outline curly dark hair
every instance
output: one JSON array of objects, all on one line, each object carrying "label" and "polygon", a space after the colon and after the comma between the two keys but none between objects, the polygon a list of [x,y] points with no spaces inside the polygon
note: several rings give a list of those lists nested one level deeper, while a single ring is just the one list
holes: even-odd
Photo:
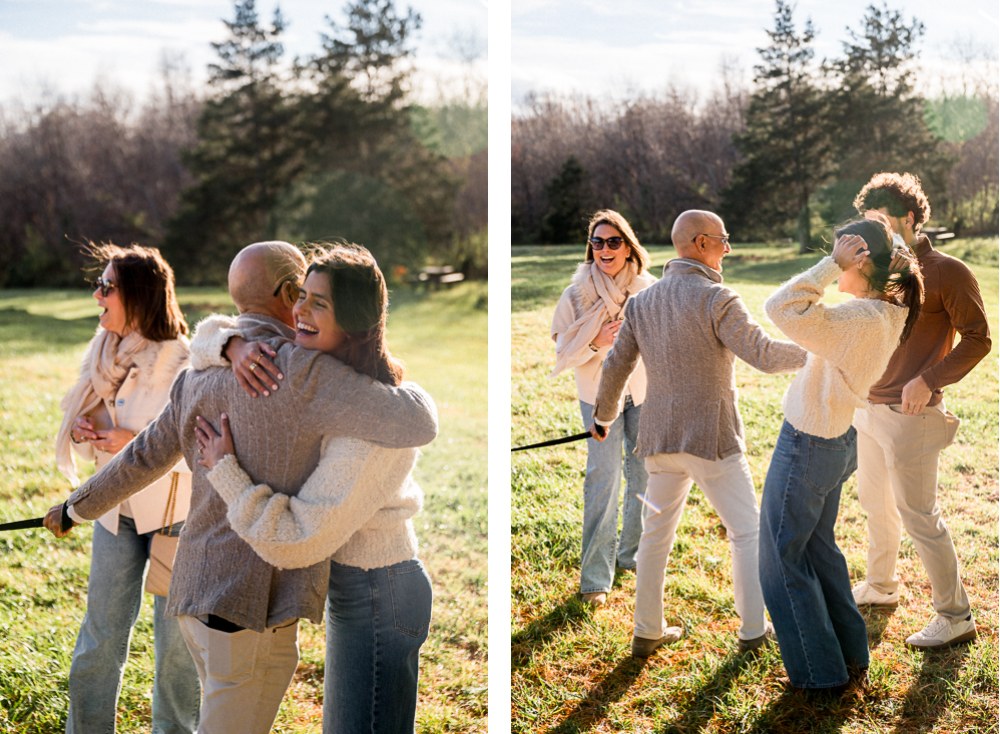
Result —
[{"label": "curly dark hair", "polygon": [[918,231],[930,218],[930,205],[917,177],[909,173],[900,174],[884,172],[875,175],[862,189],[854,200],[854,205],[860,214],[885,207],[892,217],[905,217],[909,211],[914,213],[914,232]]}]

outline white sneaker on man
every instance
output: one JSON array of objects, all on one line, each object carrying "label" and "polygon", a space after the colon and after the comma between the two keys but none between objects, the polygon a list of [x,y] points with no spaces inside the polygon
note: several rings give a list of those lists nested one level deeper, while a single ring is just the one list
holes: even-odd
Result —
[{"label": "white sneaker on man", "polygon": [[974,639],[977,633],[975,623],[970,614],[969,619],[952,622],[942,616],[938,615],[922,630],[907,638],[906,642],[909,646],[921,649],[938,649],[947,647]]},{"label": "white sneaker on man", "polygon": [[899,595],[898,591],[891,594],[884,594],[877,591],[866,581],[861,581],[852,588],[852,592],[855,602],[859,607],[866,606],[879,606],[894,607],[898,606],[899,600]]}]

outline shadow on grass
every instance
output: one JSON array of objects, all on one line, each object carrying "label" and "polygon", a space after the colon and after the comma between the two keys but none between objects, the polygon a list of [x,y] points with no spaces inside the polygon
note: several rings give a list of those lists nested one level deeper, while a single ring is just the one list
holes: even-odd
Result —
[{"label": "shadow on grass", "polygon": [[947,712],[955,695],[953,685],[961,675],[965,659],[968,655],[968,645],[964,644],[944,650],[928,650],[923,653],[923,661],[919,675],[907,691],[899,707],[902,713],[894,730],[895,734],[912,734],[934,730],[940,717]]},{"label": "shadow on grass", "polygon": [[871,607],[861,611],[868,629],[869,646],[870,650],[874,650],[882,644],[883,638],[890,621],[896,610],[895,608],[881,608]]},{"label": "shadow on grass", "polygon": [[849,694],[839,697],[820,694],[785,691],[765,708],[755,722],[752,732],[756,734],[830,734],[840,731],[844,723],[851,715],[858,701],[857,694]]},{"label": "shadow on grass", "polygon": [[531,663],[531,651],[536,647],[545,643],[556,633],[572,621],[584,618],[587,613],[586,605],[573,594],[565,598],[544,616],[536,619],[511,637],[511,671],[519,670]]},{"label": "shadow on grass", "polygon": [[560,724],[548,730],[548,734],[573,734],[590,730],[602,722],[608,708],[623,697],[641,673],[646,664],[646,660],[637,659],[627,656],[621,660],[613,670],[604,676],[594,685]]},{"label": "shadow on grass", "polygon": [[680,715],[662,729],[660,734],[694,734],[704,731],[711,721],[719,701],[725,698],[729,690],[734,687],[744,668],[753,661],[753,655],[732,653],[723,662],[702,684],[686,696]]}]

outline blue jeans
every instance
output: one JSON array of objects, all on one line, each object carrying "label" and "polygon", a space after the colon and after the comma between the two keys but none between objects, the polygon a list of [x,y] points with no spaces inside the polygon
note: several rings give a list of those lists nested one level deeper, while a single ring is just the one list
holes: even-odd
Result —
[{"label": "blue jeans", "polygon": [[[622,568],[635,568],[635,558],[643,528],[644,504],[638,497],[645,497],[648,475],[643,461],[634,452],[638,431],[641,406],[633,406],[631,396],[627,396],[621,413],[608,429],[608,435],[602,443],[592,438],[587,439],[588,452],[584,485],[584,518],[583,522],[580,593],[609,592],[613,581],[617,548],[617,563]],[[626,484],[620,541],[617,530],[619,497],[623,464],[623,445]],[[585,429],[593,422],[593,405],[580,400],[580,407]]]},{"label": "blue jeans", "polygon": [[[120,515],[117,536],[95,522],[86,612],[73,653],[69,677],[70,702],[66,730],[67,734],[109,734],[115,731],[116,709],[132,631],[142,604],[144,574],[153,533],[137,535],[133,519]],[[182,635],[176,618],[163,618],[166,597],[154,596],[154,642],[155,674],[152,705],[152,734],[190,734],[197,729],[201,694],[198,673]]]},{"label": "blue jeans", "polygon": [[365,570],[332,562],[326,610],[326,665],[324,687],[323,734],[352,734],[357,731],[372,734],[410,734],[414,732],[418,685],[419,649],[428,636],[432,604],[431,581],[421,561],[415,559],[384,567]]},{"label": "blue jeans", "polygon": [[842,485],[857,468],[856,430],[852,427],[840,437],[826,439],[799,432],[785,420],[779,435],[765,482],[761,504],[759,556],[760,579],[765,602],[772,619],[785,668],[793,685],[805,688],[830,688],[848,682],[848,666],[868,667],[869,655],[866,624],[854,601],[846,561],[837,546],[834,531]]}]

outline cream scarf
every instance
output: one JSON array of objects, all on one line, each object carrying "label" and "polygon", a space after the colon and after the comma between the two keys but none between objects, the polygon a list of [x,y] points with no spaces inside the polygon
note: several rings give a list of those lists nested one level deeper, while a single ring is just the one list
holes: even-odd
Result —
[{"label": "cream scarf", "polygon": [[638,265],[629,259],[620,272],[613,278],[602,271],[596,261],[581,264],[573,278],[574,291],[572,300],[578,317],[562,334],[563,346],[554,369],[548,377],[554,377],[567,368],[572,359],[583,350],[589,350],[589,345],[598,334],[602,325],[619,317],[629,296],[638,293],[654,283],[656,279],[647,273],[638,274]]},{"label": "cream scarf", "polygon": [[113,399],[135,361],[135,356],[151,344],[137,329],[123,338],[99,326],[89,345],[83,359],[79,381],[67,392],[60,405],[64,415],[56,440],[56,451],[57,467],[75,489],[80,483],[76,471],[75,458],[71,449],[70,433],[78,416],[88,414],[105,400]]}]

